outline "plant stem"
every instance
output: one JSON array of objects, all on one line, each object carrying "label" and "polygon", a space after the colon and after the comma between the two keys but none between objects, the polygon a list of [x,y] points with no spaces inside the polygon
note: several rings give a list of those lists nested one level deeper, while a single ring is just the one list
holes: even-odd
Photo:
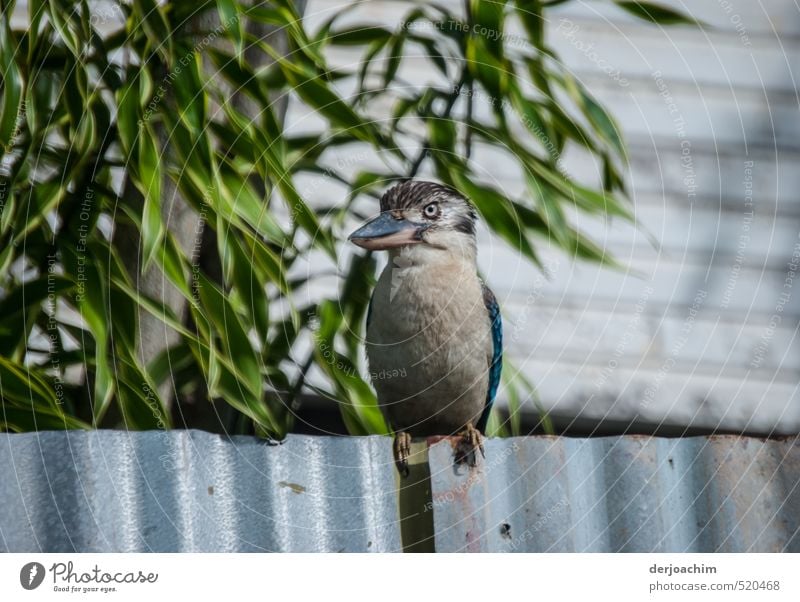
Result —
[{"label": "plant stem", "polygon": [[473,108],[473,101],[474,83],[471,78],[468,83],[467,111],[466,116],[466,125],[467,125],[465,141],[465,159],[469,160],[472,148],[472,129],[470,126],[472,122]]},{"label": "plant stem", "polygon": [[[442,119],[447,119],[450,115],[457,99],[460,95],[461,88],[469,82],[471,87],[471,80],[465,67],[461,73],[457,84],[451,89],[446,106],[441,114],[435,117]],[[408,173],[405,179],[410,179],[415,176],[428,153],[430,140],[426,138],[422,145],[419,153],[412,163]]]},{"label": "plant stem", "polygon": [[[474,81],[470,77],[467,82],[468,90],[466,122],[467,128],[465,140],[465,159],[468,161],[471,155],[472,143],[472,129],[470,125],[472,121],[473,109],[473,103]],[[469,0],[464,0],[465,19],[470,26],[470,32],[472,29],[472,14]],[[462,75],[463,78],[466,73],[466,68]]]},{"label": "plant stem", "polygon": [[299,410],[301,403],[299,400],[299,395],[305,380],[306,375],[313,362],[314,356],[314,351],[312,350],[301,367],[300,372],[294,386],[290,392],[289,399],[290,407],[293,412]]}]

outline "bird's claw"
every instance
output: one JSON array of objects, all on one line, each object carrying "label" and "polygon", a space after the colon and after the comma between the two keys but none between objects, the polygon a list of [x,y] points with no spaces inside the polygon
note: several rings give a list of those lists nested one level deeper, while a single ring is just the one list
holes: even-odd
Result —
[{"label": "bird's claw", "polygon": [[404,432],[398,432],[395,437],[394,442],[394,455],[395,463],[399,473],[404,477],[408,477],[410,473],[408,461],[411,451],[411,434]]},{"label": "bird's claw", "polygon": [[477,466],[477,457],[476,450],[480,451],[482,457],[485,459],[485,452],[482,443],[481,434],[470,422],[464,430],[458,435],[461,439],[458,446],[455,459],[457,464],[466,463],[471,467]]}]

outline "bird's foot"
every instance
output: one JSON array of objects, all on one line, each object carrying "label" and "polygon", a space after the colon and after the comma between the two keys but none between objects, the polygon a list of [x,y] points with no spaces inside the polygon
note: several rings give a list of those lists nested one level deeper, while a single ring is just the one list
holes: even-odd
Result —
[{"label": "bird's foot", "polygon": [[394,457],[396,466],[400,474],[404,477],[409,477],[409,468],[408,461],[411,451],[411,435],[406,432],[397,432],[394,441]]},{"label": "bird's foot", "polygon": [[464,430],[458,435],[461,439],[456,450],[455,460],[457,464],[467,463],[471,467],[477,466],[477,451],[479,450],[483,458],[485,458],[484,450],[481,439],[481,434],[470,422]]}]

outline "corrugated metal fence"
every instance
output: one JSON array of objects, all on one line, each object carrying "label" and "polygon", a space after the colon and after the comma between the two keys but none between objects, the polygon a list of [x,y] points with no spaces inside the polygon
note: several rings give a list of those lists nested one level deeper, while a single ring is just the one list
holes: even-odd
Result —
[{"label": "corrugated metal fence", "polygon": [[271,445],[260,439],[245,437],[226,438],[198,431],[144,432],[107,431],[69,433],[44,432],[0,437],[0,547],[10,551],[75,551],[356,551],[401,549],[389,441],[379,438],[324,438],[293,436],[280,445]]},{"label": "corrugated metal fence", "polygon": [[410,479],[400,482],[392,465],[391,439],[379,437],[325,437],[291,436],[279,446],[249,437],[227,438],[195,431],[149,432],[70,432],[0,434],[0,549],[11,552],[126,551],[399,551],[405,549],[448,551],[800,551],[800,447],[794,439],[774,440],[732,437],[669,439],[642,437],[574,438],[532,437],[486,440],[486,457],[475,470],[453,465],[450,441],[423,443]]}]

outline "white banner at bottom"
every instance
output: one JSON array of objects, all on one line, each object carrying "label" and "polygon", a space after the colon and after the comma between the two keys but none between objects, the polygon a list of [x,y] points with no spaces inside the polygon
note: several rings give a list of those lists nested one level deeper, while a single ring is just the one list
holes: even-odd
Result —
[{"label": "white banner at bottom", "polygon": [[455,597],[479,601],[511,596],[515,599],[573,599],[578,596],[623,601],[659,600],[800,601],[800,557],[790,554],[490,554],[479,555],[353,554],[0,554],[0,600],[91,600],[136,601],[189,595],[208,600],[218,596],[294,600],[332,599],[353,602],[382,600],[404,602],[418,598]]}]

